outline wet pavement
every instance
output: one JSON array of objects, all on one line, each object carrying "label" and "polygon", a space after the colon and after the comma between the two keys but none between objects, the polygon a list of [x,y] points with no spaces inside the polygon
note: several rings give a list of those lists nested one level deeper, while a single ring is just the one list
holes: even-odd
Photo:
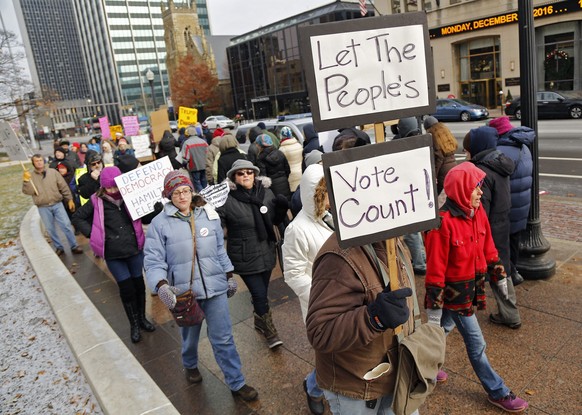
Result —
[{"label": "wet pavement", "polygon": [[[273,351],[269,350],[262,336],[254,330],[250,295],[238,275],[239,291],[230,301],[230,306],[235,342],[240,353],[247,382],[259,391],[259,401],[248,403],[233,398],[214,359],[211,347],[205,336],[201,341],[199,349],[202,384],[189,385],[184,378],[180,354],[180,336],[170,314],[156,296],[147,296],[148,313],[155,321],[157,329],[154,333],[143,333],[141,342],[134,344],[130,341],[128,324],[120,301],[116,284],[109,274],[103,261],[93,257],[85,237],[79,236],[79,241],[85,249],[85,255],[66,254],[62,260],[80,286],[123,342],[178,411],[183,414],[309,414],[302,386],[303,379],[314,366],[314,354],[306,337],[298,300],[284,282],[279,267],[273,271],[269,295],[276,325],[284,345]],[[540,205],[542,228],[552,247],[549,255],[556,260],[556,275],[546,280],[527,281],[516,288],[523,325],[518,331],[490,324],[487,312],[478,312],[478,318],[488,345],[487,353],[492,365],[515,393],[529,401],[530,407],[526,414],[582,414],[582,238],[581,225],[582,199],[543,196]],[[438,386],[421,409],[423,415],[451,414],[498,414],[503,412],[489,404],[467,358],[461,337],[455,330],[448,338],[445,368],[449,374],[448,382]],[[421,302],[424,291],[422,278],[416,277],[417,291]],[[495,311],[495,303],[489,290],[488,312]]]}]

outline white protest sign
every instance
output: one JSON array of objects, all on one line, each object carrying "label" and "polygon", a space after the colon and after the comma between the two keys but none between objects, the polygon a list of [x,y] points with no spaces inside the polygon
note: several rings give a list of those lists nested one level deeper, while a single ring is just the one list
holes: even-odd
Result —
[{"label": "white protest sign", "polygon": [[153,156],[152,151],[150,147],[150,139],[148,134],[141,135],[135,136],[130,137],[131,144],[135,152],[135,156],[137,159],[148,158],[148,159]]},{"label": "white protest sign", "polygon": [[224,205],[228,197],[229,192],[229,188],[228,183],[224,182],[216,185],[209,186],[201,190],[199,193],[205,200],[208,203],[215,209]]},{"label": "white protest sign", "polygon": [[147,164],[115,178],[115,181],[120,191],[127,208],[133,220],[135,220],[153,211],[155,202],[162,201],[163,182],[166,175],[173,169],[168,156],[151,162]]},{"label": "white protest sign", "polygon": [[315,126],[323,131],[351,125],[359,125],[424,113],[430,113],[429,108],[435,105],[434,83],[426,17],[425,13],[407,13],[406,15],[388,16],[322,25],[313,25],[302,28],[302,56],[306,61],[305,67]]},{"label": "white protest sign", "polygon": [[345,150],[333,157],[323,156],[326,178],[331,185],[330,197],[336,230],[340,239],[340,246],[350,246],[379,241],[411,232],[429,229],[435,225],[437,218],[437,202],[434,181],[430,135],[420,136]]}]

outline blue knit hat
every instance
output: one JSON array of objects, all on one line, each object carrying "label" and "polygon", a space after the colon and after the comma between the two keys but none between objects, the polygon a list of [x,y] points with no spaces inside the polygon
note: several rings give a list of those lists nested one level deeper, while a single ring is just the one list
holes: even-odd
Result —
[{"label": "blue knit hat", "polygon": [[264,147],[269,147],[273,145],[273,142],[270,136],[266,134],[262,134],[258,136],[255,142],[258,145]]}]

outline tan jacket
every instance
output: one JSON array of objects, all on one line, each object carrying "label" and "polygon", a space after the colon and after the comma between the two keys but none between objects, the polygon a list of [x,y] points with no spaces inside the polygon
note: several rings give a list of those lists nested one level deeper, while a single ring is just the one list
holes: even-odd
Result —
[{"label": "tan jacket", "polygon": [[[51,206],[62,201],[64,199],[66,201],[72,200],[72,194],[68,185],[61,175],[57,170],[48,168],[41,172],[34,170],[31,174],[31,181],[27,182],[23,182],[22,193],[33,196],[33,202],[36,206],[41,207]],[[36,196],[32,182],[39,194]]]},{"label": "tan jacket", "polygon": [[[334,232],[322,247],[313,265],[313,277],[306,325],[308,338],[316,352],[316,364],[317,382],[320,387],[351,398],[363,400],[373,400],[393,393],[398,359],[397,353],[398,343],[393,330],[377,331],[370,323],[367,307],[383,289],[383,281],[377,270],[374,260],[360,247],[342,249],[338,246],[337,237]],[[390,369],[374,380],[364,380],[365,374],[382,363],[390,363]],[[385,243],[375,243],[374,247],[382,266],[387,268]],[[409,297],[410,318],[404,326],[404,336],[413,330],[413,300]],[[410,286],[409,280],[400,265],[399,276],[401,287]]]}]

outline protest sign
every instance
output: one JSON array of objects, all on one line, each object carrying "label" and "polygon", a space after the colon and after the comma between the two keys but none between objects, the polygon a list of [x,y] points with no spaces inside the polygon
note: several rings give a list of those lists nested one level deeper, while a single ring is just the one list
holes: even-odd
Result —
[{"label": "protest sign", "polygon": [[102,137],[103,139],[107,139],[111,138],[111,135],[109,127],[110,126],[107,115],[103,117],[99,118],[99,124],[101,129]]},{"label": "protest sign", "polygon": [[342,248],[375,242],[401,235],[433,228],[438,225],[438,207],[435,182],[432,142],[431,135],[423,135],[398,140],[329,153],[325,153],[322,157],[336,231]]},{"label": "protest sign", "polygon": [[122,119],[122,123],[125,135],[127,136],[138,135],[139,133],[139,124],[138,117],[136,116],[123,116]]},{"label": "protest sign", "polygon": [[227,199],[230,190],[228,185],[225,181],[221,183],[216,185],[209,186],[201,190],[199,193],[205,200],[208,203],[215,209],[223,206]]},{"label": "protest sign", "polygon": [[116,133],[120,133],[123,134],[123,127],[120,125],[113,125],[109,127],[111,137],[116,137]]},{"label": "protest sign", "polygon": [[198,115],[198,110],[194,108],[180,107],[179,110],[178,128],[185,128],[198,122],[197,113]]},{"label": "protest sign", "polygon": [[301,55],[305,70],[314,123],[319,132],[342,127],[372,123],[409,116],[434,112],[436,96],[434,84],[433,67],[429,41],[426,13],[418,12],[307,26],[301,29]]},{"label": "protest sign", "polygon": [[168,156],[151,162],[147,164],[115,178],[115,181],[119,189],[128,210],[133,220],[135,220],[153,211],[155,202],[162,201],[163,182],[166,175],[173,169]]},{"label": "protest sign", "polygon": [[157,111],[150,113],[151,128],[154,140],[157,144],[162,138],[163,134],[166,130],[170,130],[169,123],[169,119],[167,110],[164,106],[163,108]]},{"label": "protest sign", "polygon": [[0,145],[7,154],[11,161],[27,161],[32,154],[29,150],[28,153],[24,148],[18,137],[8,122],[0,120]]},{"label": "protest sign", "polygon": [[149,135],[146,134],[142,135],[134,136],[130,137],[131,144],[134,150],[135,156],[139,161],[145,161],[153,159],[153,155],[152,151],[150,147],[150,142]]}]

